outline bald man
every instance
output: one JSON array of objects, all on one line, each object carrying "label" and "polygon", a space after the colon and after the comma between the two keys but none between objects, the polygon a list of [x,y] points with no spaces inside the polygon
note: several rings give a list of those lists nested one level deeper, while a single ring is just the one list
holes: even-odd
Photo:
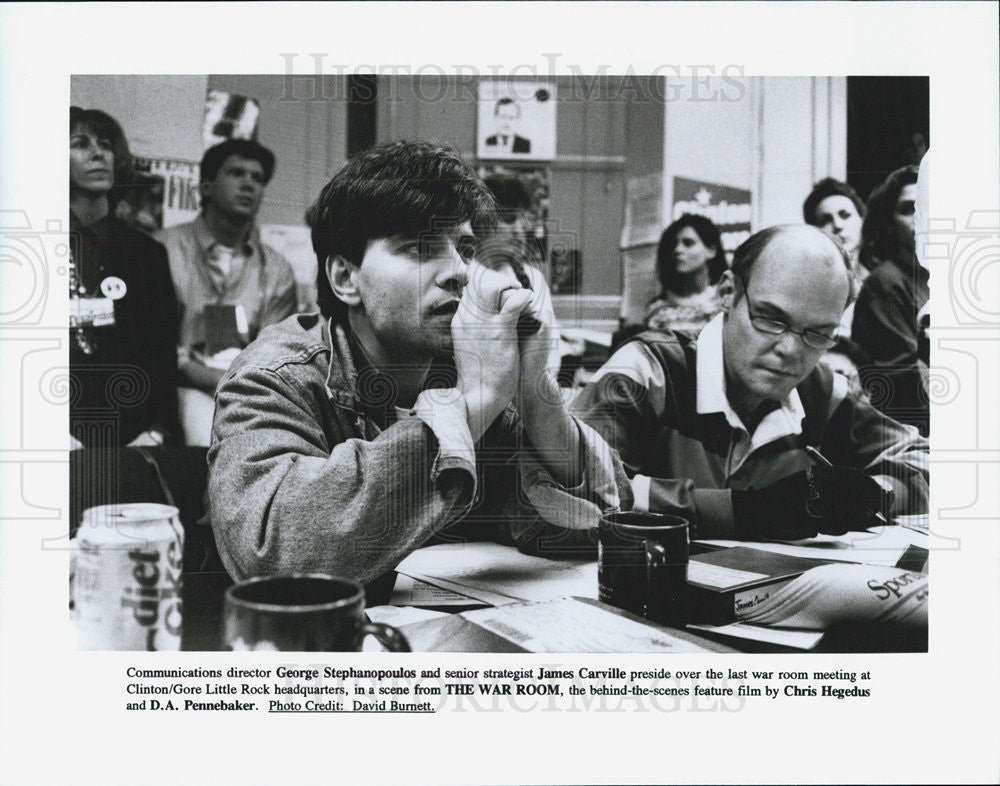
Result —
[{"label": "bald man", "polygon": [[[866,529],[879,511],[886,516],[927,512],[928,444],[914,428],[897,423],[850,393],[845,380],[817,362],[835,342],[833,336],[849,298],[848,260],[842,247],[814,226],[772,226],[752,236],[736,250],[732,267],[717,284],[724,310],[695,336],[675,332],[646,332],[621,347],[574,402],[574,411],[617,449],[632,480],[636,510],[684,514],[692,523],[694,538],[794,539]],[[820,466],[804,448],[816,448],[833,466]]]}]

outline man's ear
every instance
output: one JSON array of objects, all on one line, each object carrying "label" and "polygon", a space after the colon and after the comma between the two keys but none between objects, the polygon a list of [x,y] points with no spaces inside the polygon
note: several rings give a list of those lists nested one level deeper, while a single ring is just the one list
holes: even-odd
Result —
[{"label": "man's ear", "polygon": [[327,257],[325,270],[331,289],[336,297],[349,306],[358,306],[361,302],[360,292],[357,286],[356,277],[358,267],[347,260],[341,255]]},{"label": "man's ear", "polygon": [[736,298],[736,281],[731,270],[726,270],[721,276],[717,284],[716,292],[722,304],[723,311],[727,312],[731,309]]}]

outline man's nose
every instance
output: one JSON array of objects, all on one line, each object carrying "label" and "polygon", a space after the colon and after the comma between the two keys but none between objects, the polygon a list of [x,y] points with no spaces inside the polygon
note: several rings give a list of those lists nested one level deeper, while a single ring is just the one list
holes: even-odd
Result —
[{"label": "man's nose", "polygon": [[469,282],[469,263],[461,255],[453,243],[449,241],[442,255],[442,265],[437,284],[443,288],[461,291]]},{"label": "man's nose", "polygon": [[804,348],[803,338],[790,330],[788,330],[778,337],[774,349],[775,353],[784,360],[793,361],[799,357]]}]

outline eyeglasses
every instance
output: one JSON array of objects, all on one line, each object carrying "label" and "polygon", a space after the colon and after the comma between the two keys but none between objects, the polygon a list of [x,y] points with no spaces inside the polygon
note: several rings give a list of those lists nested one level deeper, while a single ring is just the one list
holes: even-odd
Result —
[{"label": "eyeglasses", "polygon": [[782,335],[789,332],[799,336],[806,345],[814,349],[827,350],[836,345],[837,339],[829,334],[809,329],[799,331],[792,328],[783,321],[755,314],[755,310],[747,289],[747,282],[741,279],[740,280],[747,305],[747,309],[751,323],[756,330],[771,335]]}]

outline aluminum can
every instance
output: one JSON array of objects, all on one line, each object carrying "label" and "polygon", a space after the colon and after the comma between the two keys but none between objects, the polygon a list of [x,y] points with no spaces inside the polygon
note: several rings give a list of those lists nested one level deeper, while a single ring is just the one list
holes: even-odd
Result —
[{"label": "aluminum can", "polygon": [[182,599],[183,530],[175,507],[150,502],[100,506],[86,510],[75,538],[71,574],[71,597],[79,649],[90,650],[179,650],[181,641]]}]

